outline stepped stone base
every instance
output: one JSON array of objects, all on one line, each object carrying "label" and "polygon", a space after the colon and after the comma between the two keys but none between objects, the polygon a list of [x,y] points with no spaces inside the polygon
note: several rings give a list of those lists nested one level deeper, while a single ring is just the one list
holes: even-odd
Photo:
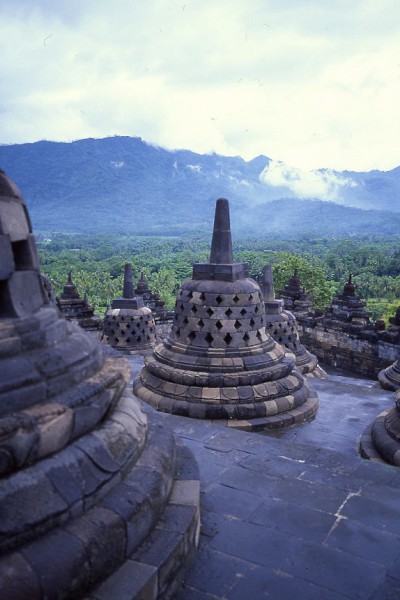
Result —
[{"label": "stepped stone base", "polygon": [[[363,458],[377,462],[386,463],[374,444],[372,437],[372,424],[370,424],[364,431],[361,437],[359,446],[360,454]],[[384,428],[384,421],[389,411],[387,410],[378,415],[373,424],[378,424],[379,428]]]},{"label": "stepped stone base", "polygon": [[172,598],[183,582],[187,570],[194,558],[200,535],[200,486],[197,465],[190,451],[185,446],[177,444],[177,471],[168,503],[152,533],[133,554],[129,556],[122,566],[87,596],[83,600],[109,600],[113,598],[120,600],[156,600],[162,598],[166,600]]}]

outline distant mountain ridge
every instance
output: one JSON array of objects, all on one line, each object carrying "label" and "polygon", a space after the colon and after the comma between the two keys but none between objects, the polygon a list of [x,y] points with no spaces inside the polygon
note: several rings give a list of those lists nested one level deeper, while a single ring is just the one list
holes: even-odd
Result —
[{"label": "distant mountain ridge", "polygon": [[[400,217],[400,167],[388,172],[372,171],[368,173],[340,172],[321,170],[306,174],[262,155],[248,162],[239,157],[226,157],[215,154],[200,155],[186,150],[171,151],[145,143],[141,138],[116,136],[102,139],[86,139],[68,143],[43,141],[29,144],[0,146],[0,166],[17,184],[27,201],[35,228],[44,231],[87,232],[121,232],[165,234],[207,230],[212,221],[215,199],[222,196],[230,198],[233,228],[241,232],[286,234],[319,232],[325,235],[357,235],[364,232],[391,234],[399,233]],[[312,196],[314,191],[321,193],[322,200]]]}]

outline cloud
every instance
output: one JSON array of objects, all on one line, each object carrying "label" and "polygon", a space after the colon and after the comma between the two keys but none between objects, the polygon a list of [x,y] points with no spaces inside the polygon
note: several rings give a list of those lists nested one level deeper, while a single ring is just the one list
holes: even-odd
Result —
[{"label": "cloud", "polygon": [[262,172],[259,177],[260,181],[265,184],[274,187],[280,187],[287,188],[294,196],[302,198],[315,198],[332,201],[337,200],[342,189],[348,187],[356,187],[357,183],[350,178],[339,175],[330,170],[316,171],[307,172],[297,168],[293,168],[279,161],[271,161]]},{"label": "cloud", "polygon": [[194,151],[238,155],[249,159],[262,153],[306,170],[321,167],[359,170],[396,167],[400,116],[396,103],[400,93],[400,4],[387,0],[341,0],[327,4],[316,0],[271,2],[231,0],[176,1],[152,0],[146,2],[91,0],[52,1],[2,0],[0,7],[0,73],[2,125],[0,143],[19,143],[41,139],[65,140],[112,135],[139,135],[148,141],[171,148],[188,148]]}]

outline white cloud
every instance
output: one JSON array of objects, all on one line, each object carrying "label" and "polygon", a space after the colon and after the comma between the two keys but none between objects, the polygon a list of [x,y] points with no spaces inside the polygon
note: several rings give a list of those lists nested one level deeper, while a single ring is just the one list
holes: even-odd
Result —
[{"label": "white cloud", "polygon": [[283,0],[279,2],[227,0],[168,0],[150,0],[146,2],[91,0],[87,1],[3,0],[0,4],[0,73],[2,125],[0,143],[16,143],[41,139],[67,140],[112,135],[138,135],[151,142],[173,148],[251,157],[263,154],[307,170],[319,167],[360,170],[392,168],[400,163],[398,148],[400,80],[400,4],[389,0],[338,0],[334,2]]},{"label": "white cloud", "polygon": [[356,187],[357,183],[350,178],[341,176],[336,174],[330,170],[316,171],[307,172],[297,168],[293,168],[279,161],[271,161],[262,172],[259,177],[260,181],[267,185],[286,188],[297,197],[304,198],[315,198],[333,201],[338,199],[341,189],[347,187]]}]

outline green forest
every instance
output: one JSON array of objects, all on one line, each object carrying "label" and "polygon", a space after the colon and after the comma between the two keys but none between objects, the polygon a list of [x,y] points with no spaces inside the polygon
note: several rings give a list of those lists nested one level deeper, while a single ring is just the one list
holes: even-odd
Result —
[{"label": "green forest", "polygon": [[[400,236],[372,236],[361,239],[318,238],[314,239],[305,236],[295,239],[279,239],[244,237],[233,240],[234,261],[248,263],[250,276],[256,280],[260,278],[264,265],[271,264],[273,268],[276,296],[288,281],[296,266],[301,281],[307,290],[316,308],[322,309],[328,305],[335,294],[340,293],[350,272],[357,287],[357,294],[367,301],[367,307],[373,319],[382,318],[387,322],[400,303]],[[56,296],[61,295],[69,270],[81,296],[86,295],[98,314],[103,315],[106,308],[114,298],[122,294],[124,264],[131,261],[135,280],[139,277],[142,270],[147,277],[150,287],[164,299],[168,308],[173,308],[177,291],[182,280],[191,276],[193,262],[207,261],[209,257],[210,236],[170,237],[152,237],[121,235],[54,234],[50,237],[36,236],[43,273],[50,278]]]}]

